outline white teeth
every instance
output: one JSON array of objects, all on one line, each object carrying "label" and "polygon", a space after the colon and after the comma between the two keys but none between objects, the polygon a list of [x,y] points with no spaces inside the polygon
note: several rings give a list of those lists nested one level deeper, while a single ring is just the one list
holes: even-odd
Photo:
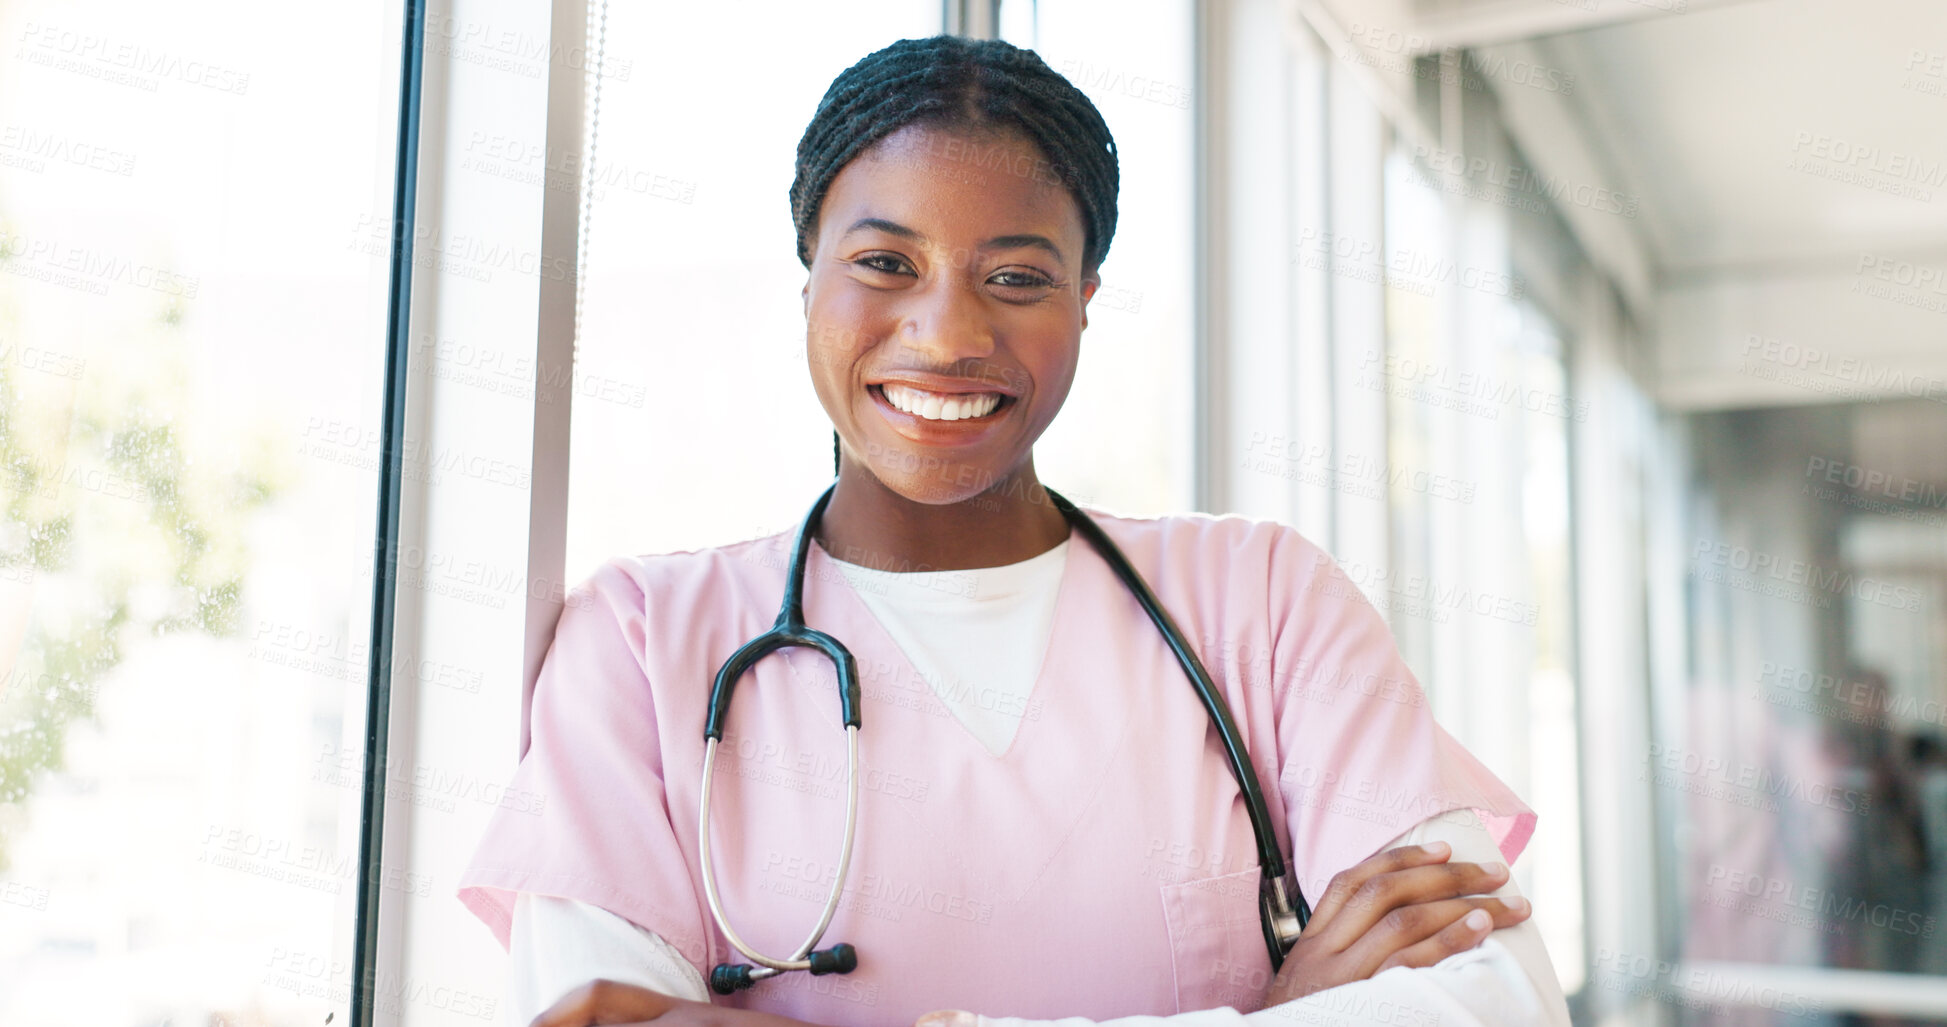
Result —
[{"label": "white teeth", "polygon": [[925,419],[948,421],[985,416],[998,407],[1002,400],[1001,393],[945,394],[928,392],[892,383],[884,383],[882,391],[890,405],[902,411]]}]

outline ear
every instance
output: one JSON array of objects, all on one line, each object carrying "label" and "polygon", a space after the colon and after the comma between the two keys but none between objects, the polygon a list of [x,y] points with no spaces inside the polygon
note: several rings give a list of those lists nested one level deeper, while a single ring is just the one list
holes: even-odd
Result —
[{"label": "ear", "polygon": [[1083,276],[1080,283],[1082,306],[1081,328],[1085,331],[1088,326],[1087,311],[1088,304],[1093,295],[1097,292],[1100,286],[1100,278],[1098,272],[1091,271]]}]

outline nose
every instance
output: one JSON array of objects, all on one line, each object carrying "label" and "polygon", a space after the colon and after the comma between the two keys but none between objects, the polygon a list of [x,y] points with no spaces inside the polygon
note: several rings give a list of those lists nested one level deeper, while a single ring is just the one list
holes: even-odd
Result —
[{"label": "nose", "polygon": [[997,331],[975,284],[964,280],[964,275],[943,276],[921,290],[915,290],[902,314],[898,344],[917,354],[931,367],[960,367],[964,361],[980,361],[992,355],[996,348]]}]

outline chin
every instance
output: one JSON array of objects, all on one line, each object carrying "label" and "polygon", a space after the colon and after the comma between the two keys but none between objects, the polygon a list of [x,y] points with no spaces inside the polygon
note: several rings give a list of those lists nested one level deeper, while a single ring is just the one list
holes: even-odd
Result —
[{"label": "chin", "polygon": [[[956,504],[978,499],[1006,475],[972,462],[965,463],[922,453],[901,453],[882,463],[866,464],[867,470],[887,489],[912,502],[940,506]],[[916,464],[924,469],[910,469]]]}]

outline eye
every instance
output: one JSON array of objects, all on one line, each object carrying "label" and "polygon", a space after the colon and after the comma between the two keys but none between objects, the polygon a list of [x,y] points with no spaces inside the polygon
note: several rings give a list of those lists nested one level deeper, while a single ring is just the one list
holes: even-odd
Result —
[{"label": "eye", "polygon": [[887,274],[898,274],[908,269],[907,261],[895,255],[882,253],[872,253],[854,259],[852,263],[872,271]]},{"label": "eye", "polygon": [[1023,289],[1051,287],[1054,283],[1048,277],[1037,272],[1024,269],[1005,269],[992,275],[988,281],[1002,287]]}]

